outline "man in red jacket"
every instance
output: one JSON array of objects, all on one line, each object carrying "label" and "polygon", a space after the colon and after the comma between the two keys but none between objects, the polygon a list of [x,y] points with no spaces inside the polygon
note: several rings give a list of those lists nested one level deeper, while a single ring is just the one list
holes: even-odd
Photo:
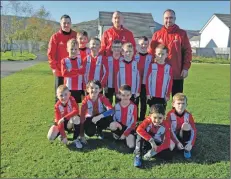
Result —
[{"label": "man in red jacket", "polygon": [[[63,84],[63,78],[61,72],[61,60],[66,57],[68,56],[67,47],[67,41],[73,38],[76,39],[76,32],[71,29],[71,20],[70,16],[66,15],[63,15],[60,20],[60,26],[61,26],[60,30],[51,36],[49,44],[47,53],[49,65],[52,70],[53,74],[55,77],[55,90],[56,92],[57,87]],[[56,97],[56,103],[58,99]]]},{"label": "man in red jacket", "polygon": [[103,55],[108,56],[112,53],[111,51],[111,47],[114,40],[119,40],[123,43],[122,44],[129,42],[132,43],[133,46],[136,52],[136,45],[134,37],[132,32],[127,29],[123,27],[123,21],[124,19],[122,13],[119,11],[115,11],[113,14],[112,19],[113,27],[110,28],[103,33],[103,35],[101,39],[101,47],[100,51]]},{"label": "man in red jacket", "polygon": [[153,55],[155,55],[155,49],[159,44],[163,44],[167,47],[169,52],[168,55],[169,60],[166,62],[168,63],[172,66],[173,72],[173,77],[172,96],[177,93],[179,92],[183,92],[183,79],[187,77],[188,75],[188,71],[191,65],[192,56],[192,52],[188,37],[186,31],[183,30],[179,28],[180,27],[175,24],[176,16],[175,18],[175,13],[172,9],[167,9],[164,13],[164,26],[158,31],[154,33],[148,51]]}]

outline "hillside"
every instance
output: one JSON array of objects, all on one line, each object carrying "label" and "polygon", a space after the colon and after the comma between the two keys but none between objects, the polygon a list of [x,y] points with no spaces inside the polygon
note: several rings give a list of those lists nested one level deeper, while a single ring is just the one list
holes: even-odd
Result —
[{"label": "hillside", "polygon": [[[88,33],[90,37],[97,36],[98,34],[98,17],[97,19],[88,21],[80,22],[82,23],[73,24],[73,29],[76,30],[86,30]],[[186,30],[189,38],[190,39],[191,37],[199,35],[199,30]],[[2,22],[7,20],[8,21],[14,16],[7,15],[3,15],[2,14],[1,19]],[[54,24],[55,28],[59,29],[59,22],[48,20],[45,21],[48,23]],[[156,27],[155,31],[159,30],[162,26],[163,25],[155,21],[155,27]],[[18,17],[16,18],[23,19],[28,19],[28,17]]]}]

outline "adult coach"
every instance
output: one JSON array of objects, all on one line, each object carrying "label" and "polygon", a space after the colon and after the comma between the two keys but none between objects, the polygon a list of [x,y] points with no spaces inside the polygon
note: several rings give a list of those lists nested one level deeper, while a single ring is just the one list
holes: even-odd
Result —
[{"label": "adult coach", "polygon": [[114,40],[119,40],[123,43],[130,42],[134,47],[134,49],[136,49],[136,45],[134,37],[132,32],[129,30],[123,27],[123,24],[124,18],[121,12],[119,11],[115,11],[112,16],[112,20],[113,26],[104,32],[102,37],[101,40],[101,47],[100,52],[104,54],[102,55],[107,55],[111,53],[111,47]]},{"label": "adult coach", "polygon": [[[67,41],[70,39],[75,38],[76,40],[76,32],[71,29],[71,20],[70,16],[66,15],[63,15],[60,20],[60,26],[61,26],[60,30],[51,36],[49,44],[47,53],[48,59],[49,64],[54,76],[55,76],[55,92],[56,94],[56,90],[59,85],[63,84],[63,78],[61,72],[61,60],[66,57],[68,56],[67,47]],[[57,97],[56,100],[57,102]]]},{"label": "adult coach", "polygon": [[188,71],[191,65],[192,56],[192,52],[188,37],[186,31],[179,28],[175,23],[176,18],[174,10],[168,9],[163,13],[164,19],[164,26],[158,31],[154,33],[148,50],[152,55],[154,55],[156,46],[161,43],[168,47],[169,52],[168,53],[168,60],[167,62],[172,65],[173,71],[173,77],[172,96],[177,93],[179,92],[183,92],[183,84],[184,80],[188,75]]}]

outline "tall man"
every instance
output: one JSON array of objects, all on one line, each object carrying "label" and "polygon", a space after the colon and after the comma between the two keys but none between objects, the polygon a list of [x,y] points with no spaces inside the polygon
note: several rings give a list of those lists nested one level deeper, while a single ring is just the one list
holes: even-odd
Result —
[{"label": "tall man", "polygon": [[[57,88],[57,87],[63,84],[63,78],[61,74],[61,60],[66,57],[68,56],[67,47],[67,41],[73,38],[77,39],[76,38],[76,32],[71,29],[71,20],[70,16],[66,15],[63,15],[60,20],[60,26],[61,26],[60,30],[51,36],[47,53],[48,59],[49,64],[54,76],[55,76],[55,92]],[[56,101],[57,103],[57,99],[56,97]]]},{"label": "tall man", "polygon": [[168,60],[167,62],[172,66],[173,72],[173,77],[172,96],[177,93],[179,92],[183,92],[183,84],[184,80],[188,75],[188,71],[191,65],[192,56],[192,52],[188,37],[186,31],[179,28],[175,23],[176,18],[174,10],[168,9],[163,13],[164,19],[164,26],[158,31],[154,33],[148,51],[153,55],[155,55],[155,47],[161,43],[168,47]]},{"label": "tall man", "polygon": [[136,45],[134,37],[132,32],[129,30],[123,27],[123,24],[124,18],[121,12],[119,11],[115,11],[112,16],[112,19],[113,27],[110,28],[104,32],[101,41],[101,47],[100,52],[104,54],[102,55],[109,56],[107,55],[111,54],[111,47],[114,40],[119,40],[123,43],[122,44],[129,42],[132,43],[133,46],[136,51]]}]

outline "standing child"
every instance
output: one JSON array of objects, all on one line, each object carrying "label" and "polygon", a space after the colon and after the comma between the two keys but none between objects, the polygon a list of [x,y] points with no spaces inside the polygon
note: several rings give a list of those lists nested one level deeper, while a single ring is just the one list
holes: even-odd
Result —
[{"label": "standing child", "polygon": [[84,76],[84,84],[85,82],[84,88],[85,90],[85,85],[89,82],[87,81],[95,80],[99,80],[103,88],[106,87],[107,80],[108,76],[108,67],[107,60],[103,56],[99,54],[100,44],[100,40],[97,38],[91,38],[90,42],[89,43],[89,47],[91,51],[90,55],[89,55],[83,60],[84,66],[86,70]]},{"label": "standing child", "polygon": [[[170,126],[169,121],[165,120],[164,119],[165,113],[165,109],[163,105],[161,104],[156,104],[151,106],[149,115],[138,127],[136,131],[137,132],[136,147],[134,153],[135,154],[134,165],[136,167],[141,167],[142,163],[142,157],[144,153],[143,150],[149,150],[144,156],[144,160],[148,160],[152,157],[158,155],[163,158],[166,159],[171,159],[172,155],[170,149]],[[171,149],[172,151],[172,146]]]},{"label": "standing child", "polygon": [[113,101],[113,96],[115,92],[115,75],[116,69],[117,69],[119,65],[119,61],[121,60],[122,42],[119,40],[114,40],[112,44],[112,54],[111,54],[107,57],[108,63],[108,75],[107,84],[107,88],[105,88],[105,95],[109,100],[111,103],[112,105]]},{"label": "standing child", "polygon": [[79,52],[78,47],[78,42],[75,40],[77,39],[70,39],[67,43],[67,50],[69,54],[69,56],[61,60],[61,71],[64,78],[64,83],[69,89],[71,93],[71,94],[75,99],[77,103],[81,103],[82,87],[83,79],[84,69],[82,65],[82,61],[81,56],[77,53]]},{"label": "standing child", "polygon": [[163,104],[166,109],[167,102],[170,98],[170,94],[172,89],[172,69],[170,65],[165,63],[165,61],[167,57],[168,51],[167,47],[162,44],[161,44],[156,47],[155,54],[155,59],[154,59],[149,67],[146,79],[146,88],[148,103],[150,107],[154,104]]},{"label": "standing child", "polygon": [[130,99],[132,95],[131,92],[131,87],[128,85],[122,85],[119,90],[119,93],[121,101],[116,104],[114,108],[115,109],[115,113],[113,117],[113,121],[110,125],[110,129],[112,132],[115,139],[123,140],[126,139],[126,143],[129,148],[134,150],[135,144],[135,134],[134,136],[137,118],[137,107]]},{"label": "standing child", "polygon": [[147,108],[146,88],[146,78],[148,69],[150,65],[152,59],[152,55],[151,55],[147,52],[148,44],[149,46],[149,41],[147,37],[145,36],[143,36],[138,39],[138,52],[139,52],[135,57],[136,61],[138,62],[139,70],[142,82],[141,83],[140,103],[140,120],[142,121],[144,120]]},{"label": "standing child", "polygon": [[138,98],[140,94],[140,76],[138,68],[138,64],[136,60],[133,59],[134,51],[133,47],[131,43],[125,43],[124,45],[123,43],[122,50],[123,60],[119,61],[119,65],[116,74],[116,81],[115,90],[117,95],[116,95],[118,98],[119,94],[118,95],[120,86],[127,84],[127,85],[131,86],[131,90],[132,94],[131,100],[137,105],[138,105]]},{"label": "standing child", "polygon": [[60,134],[62,143],[67,144],[68,140],[65,131],[69,131],[73,129],[74,129],[73,139],[76,146],[76,148],[82,148],[82,146],[81,142],[77,139],[79,135],[80,131],[80,121],[78,105],[76,104],[75,99],[71,96],[68,88],[64,85],[60,85],[57,89],[57,96],[58,100],[56,104],[55,105],[55,125],[52,126],[49,131],[47,136],[50,141],[52,141],[56,139]]},{"label": "standing child", "polygon": [[173,96],[173,101],[172,103],[173,109],[167,113],[167,118],[171,123],[171,138],[179,150],[183,150],[184,152],[184,157],[186,158],[190,158],[191,156],[191,150],[195,143],[196,137],[196,129],[193,117],[186,109],[187,103],[187,97],[182,93],[178,93]]},{"label": "standing child", "polygon": [[[107,128],[112,121],[112,115],[114,111],[112,106],[109,101],[104,95],[100,94],[99,94],[102,89],[101,84],[99,81],[93,80],[88,82],[86,87],[87,89],[88,94],[84,99],[82,103],[81,110],[81,124],[84,124],[84,131],[86,135],[90,137],[96,134],[100,139],[103,139],[103,135],[102,130]],[[81,128],[81,135],[83,138],[83,128]],[[85,141],[84,137],[82,141]]]}]

